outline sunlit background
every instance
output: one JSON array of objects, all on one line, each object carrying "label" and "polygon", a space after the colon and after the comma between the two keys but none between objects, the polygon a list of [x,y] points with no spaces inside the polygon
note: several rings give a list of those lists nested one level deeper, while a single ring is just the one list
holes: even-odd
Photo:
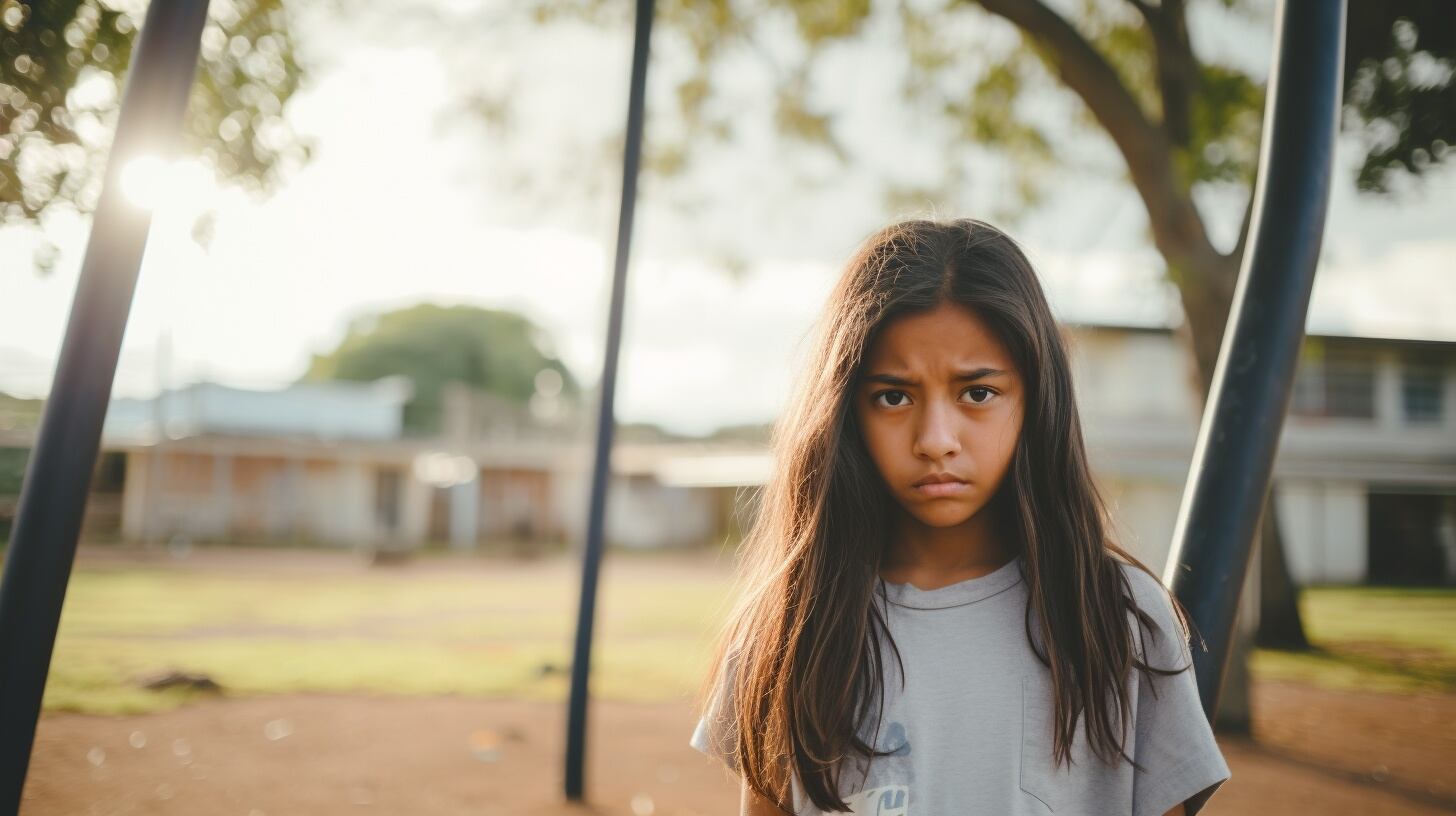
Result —
[{"label": "sunlit background", "polygon": [[[213,0],[182,153],[131,158],[117,178],[128,203],[154,212],[40,723],[23,813],[336,813],[372,806],[399,813],[557,813],[566,685],[619,196],[631,31],[629,3],[400,0],[365,4]],[[872,230],[901,217],[975,216],[996,221],[1023,242],[1070,337],[1091,454],[1126,545],[1157,567],[1166,557],[1201,410],[1196,362],[1182,331],[1181,260],[1153,241],[1148,207],[1128,179],[1123,154],[1079,98],[1034,58],[1015,27],[977,7],[909,1],[741,4],[689,4],[660,11],[649,75],[646,144],[626,302],[592,719],[592,798],[608,813],[725,813],[737,802],[735,785],[686,745],[708,642],[729,601],[733,556],[769,467],[766,444],[821,304],[850,252]],[[1350,77],[1325,242],[1274,486],[1279,536],[1254,567],[1241,622],[1258,644],[1232,673],[1221,738],[1235,775],[1208,812],[1442,813],[1456,808],[1456,589],[1456,171],[1449,159],[1453,111],[1406,95],[1386,110],[1376,83],[1436,93],[1452,82],[1451,15],[1413,1],[1382,17],[1352,0],[1352,25],[1382,24],[1349,50],[1368,70]],[[77,283],[141,2],[58,3],[50,12],[4,0],[0,19],[0,536],[7,536]],[[1189,3],[1188,30],[1206,73],[1188,95],[1194,129],[1177,156],[1213,251],[1234,250],[1248,197],[1272,37],[1272,2]],[[1051,3],[1101,50],[1155,124],[1163,112],[1142,19],[1128,2]]]}]

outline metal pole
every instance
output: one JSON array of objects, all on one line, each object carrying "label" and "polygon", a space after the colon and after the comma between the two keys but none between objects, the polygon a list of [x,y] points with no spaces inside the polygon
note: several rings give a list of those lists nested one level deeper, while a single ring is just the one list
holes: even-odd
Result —
[{"label": "metal pole", "polygon": [[583,798],[588,686],[596,590],[603,546],[605,502],[609,481],[609,466],[614,426],[613,408],[624,299],[644,121],[645,88],[654,0],[638,0],[631,72],[622,190],[604,366],[600,386],[597,434],[586,544],[582,564],[582,577],[568,713],[565,791],[568,800],[579,801]]},{"label": "metal pole", "polygon": [[151,220],[150,212],[122,200],[118,176],[130,160],[147,153],[167,154],[177,141],[196,69],[199,43],[208,5],[206,0],[151,0],[135,46],[106,173],[52,387],[24,480],[0,592],[0,791],[0,814],[18,811],[63,602],[74,557],[121,344]]},{"label": "metal pole", "polygon": [[1231,647],[1236,613],[1288,404],[1324,228],[1340,102],[1345,23],[1345,0],[1281,0],[1276,13],[1276,36],[1249,247],[1242,265],[1202,421],[1164,578],[1186,607],[1208,650],[1194,650],[1194,668],[1206,716],[1212,721]]}]

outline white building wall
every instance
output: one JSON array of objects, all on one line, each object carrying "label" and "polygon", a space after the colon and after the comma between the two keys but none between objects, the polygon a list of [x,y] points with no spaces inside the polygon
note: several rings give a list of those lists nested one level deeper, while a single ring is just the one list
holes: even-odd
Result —
[{"label": "white building wall", "polygon": [[630,478],[617,477],[612,480],[608,493],[607,514],[607,540],[626,547],[643,548],[681,546],[705,542],[712,533],[715,519],[712,490],[681,487],[663,487],[643,477]]},{"label": "white building wall", "polygon": [[430,484],[416,477],[412,469],[406,469],[402,475],[399,542],[421,547],[426,539],[429,527],[433,488]]},{"label": "white building wall", "polygon": [[150,458],[148,454],[134,451],[126,454],[125,488],[123,492],[121,529],[123,538],[130,541],[141,541],[145,535],[147,493],[151,488],[148,478],[148,469],[150,465]]},{"label": "white building wall", "polygon": [[480,537],[480,474],[478,470],[470,480],[453,485],[449,489],[449,528],[450,545],[453,549],[465,551],[474,550]]},{"label": "white building wall", "polygon": [[374,469],[364,462],[353,459],[339,461],[338,482],[339,486],[335,516],[337,527],[333,530],[337,541],[358,542],[371,542],[376,538],[374,503]]},{"label": "white building wall", "polygon": [[1141,479],[1106,479],[1106,499],[1111,506],[1115,520],[1114,525],[1119,543],[1132,554],[1160,574],[1166,563],[1182,494],[1177,485],[1166,482]]},{"label": "white building wall", "polygon": [[1084,422],[1104,419],[1122,422],[1156,420],[1196,423],[1199,411],[1193,383],[1187,376],[1186,353],[1171,335],[1139,331],[1122,332],[1088,331],[1075,333],[1070,341],[1076,397]]},{"label": "white building wall", "polygon": [[1296,582],[1303,585],[1329,583],[1358,583],[1364,579],[1367,567],[1367,498],[1365,485],[1357,482],[1323,481],[1287,479],[1279,482],[1276,493],[1282,533],[1286,540],[1286,555],[1291,573]]},{"label": "white building wall", "polygon": [[1286,480],[1276,489],[1276,502],[1282,534],[1285,538],[1285,551],[1288,568],[1296,583],[1306,584],[1323,571],[1324,557],[1324,536],[1328,526],[1324,511],[1323,493],[1318,482],[1299,480]]},{"label": "white building wall", "polygon": [[[552,494],[551,501],[566,539],[568,551],[579,553],[585,545],[588,507],[591,485],[591,475],[588,456],[584,453],[564,461],[561,467],[553,471],[550,489]],[[608,522],[611,518],[609,510]]]},{"label": "white building wall", "polygon": [[297,471],[301,485],[299,501],[295,505],[298,534],[311,539],[332,543],[346,542],[354,522],[344,510],[358,507],[350,495],[351,488],[347,471],[337,462],[309,461],[296,461],[289,464]]},{"label": "white building wall", "polygon": [[1289,569],[1296,582],[1301,584],[1357,582],[1365,576],[1365,533],[1364,524],[1365,496],[1363,486],[1286,478],[1278,484],[1276,499]]},{"label": "white building wall", "polygon": [[1366,578],[1368,563],[1368,497],[1365,485],[1352,482],[1325,482],[1323,486],[1325,529],[1321,549],[1322,569],[1304,579],[1304,583],[1360,583]]},{"label": "white building wall", "polygon": [[[1391,345],[1375,350],[1373,420],[1295,415],[1285,420],[1275,467],[1279,512],[1291,570],[1299,583],[1360,583],[1368,573],[1368,491],[1409,487],[1456,492],[1456,381],[1456,358],[1447,358],[1442,422],[1413,424],[1405,419],[1401,378],[1409,350]],[[1078,397],[1095,471],[1118,501],[1117,515],[1122,543],[1149,564],[1165,562],[1200,417],[1196,398],[1187,379],[1186,353],[1171,333],[1090,329],[1076,333],[1072,346]]]}]

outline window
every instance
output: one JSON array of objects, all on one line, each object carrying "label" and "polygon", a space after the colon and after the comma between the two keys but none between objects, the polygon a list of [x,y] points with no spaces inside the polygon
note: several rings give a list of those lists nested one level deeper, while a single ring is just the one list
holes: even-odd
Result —
[{"label": "window", "polygon": [[1323,412],[1323,380],[1318,360],[1305,358],[1300,361],[1296,373],[1290,407],[1290,414],[1304,416],[1321,416]]},{"label": "window", "polygon": [[1369,419],[1374,417],[1374,364],[1370,356],[1336,352],[1329,355],[1325,362],[1325,382],[1324,395],[1326,416]]},{"label": "window", "polygon": [[1402,365],[1401,387],[1402,414],[1406,422],[1413,424],[1440,423],[1443,415],[1443,372],[1440,366],[1431,362],[1406,360]]},{"label": "window", "polygon": [[1324,347],[1323,354],[1305,358],[1298,369],[1291,404],[1291,412],[1305,416],[1374,419],[1375,364],[1373,356],[1363,350]]}]

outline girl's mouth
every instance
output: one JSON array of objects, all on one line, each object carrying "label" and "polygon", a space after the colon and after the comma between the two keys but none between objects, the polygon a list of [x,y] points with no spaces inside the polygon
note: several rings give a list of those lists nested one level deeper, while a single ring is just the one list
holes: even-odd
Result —
[{"label": "girl's mouth", "polygon": [[912,488],[922,495],[929,497],[943,497],[960,495],[969,491],[969,483],[961,481],[949,481],[924,484]]}]

